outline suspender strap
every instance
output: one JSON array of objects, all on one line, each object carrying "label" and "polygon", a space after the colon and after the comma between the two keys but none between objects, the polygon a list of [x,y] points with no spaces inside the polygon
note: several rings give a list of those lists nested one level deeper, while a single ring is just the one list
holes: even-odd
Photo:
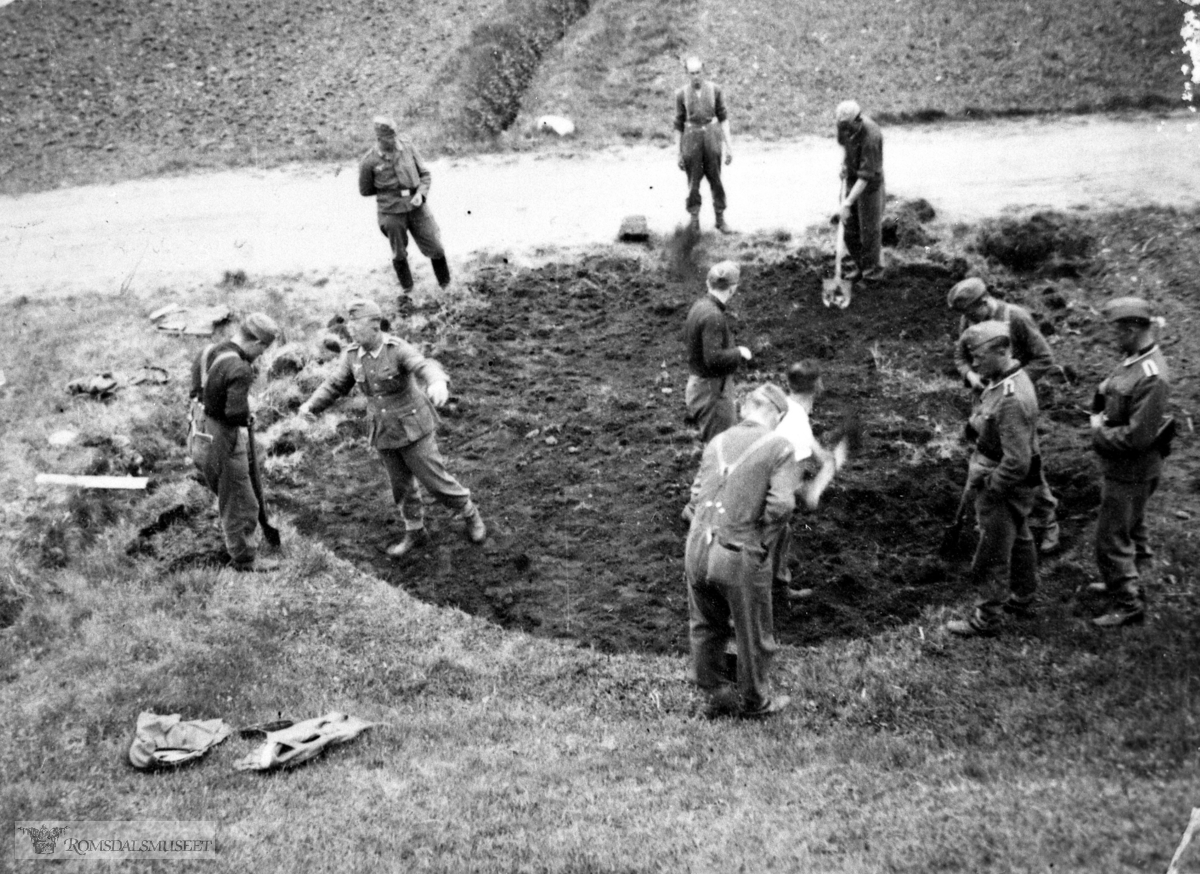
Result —
[{"label": "suspender strap", "polygon": [[753,443],[731,464],[726,466],[724,459],[724,441],[720,440],[715,447],[719,469],[724,477],[728,476],[757,450],[776,436],[772,431],[762,435]]}]

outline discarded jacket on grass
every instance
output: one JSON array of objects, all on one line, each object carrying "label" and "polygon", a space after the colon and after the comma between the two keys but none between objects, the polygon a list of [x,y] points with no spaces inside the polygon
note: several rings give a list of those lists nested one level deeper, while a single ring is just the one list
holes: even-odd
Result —
[{"label": "discarded jacket on grass", "polygon": [[129,752],[129,760],[134,767],[141,769],[176,766],[200,758],[211,748],[225,739],[232,731],[232,727],[219,719],[184,721],[179,714],[161,715],[146,711],[139,714],[137,722],[136,735]]},{"label": "discarded jacket on grass", "polygon": [[264,743],[234,765],[236,769],[262,771],[292,767],[315,757],[326,747],[347,742],[365,730],[376,725],[340,712],[332,712],[323,716],[307,720],[278,731],[267,732]]}]

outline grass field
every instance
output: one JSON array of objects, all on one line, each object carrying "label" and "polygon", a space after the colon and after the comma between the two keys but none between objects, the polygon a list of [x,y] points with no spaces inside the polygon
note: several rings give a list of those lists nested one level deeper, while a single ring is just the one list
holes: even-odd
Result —
[{"label": "grass field", "polygon": [[558,44],[544,51],[528,92],[508,95],[522,107],[514,126],[497,140],[472,138],[464,112],[481,88],[496,85],[471,78],[492,69],[470,61],[479,51],[513,38],[556,0],[461,0],[445,5],[357,0],[335,6],[315,0],[245,4],[154,0],[135,13],[126,5],[20,0],[0,9],[0,121],[10,132],[0,156],[0,192],[5,194],[202,168],[263,166],[292,161],[348,161],[363,153],[371,136],[369,118],[379,110],[396,113],[432,155],[495,148],[534,148],[544,141],[529,130],[541,113],[568,114],[578,125],[577,145],[598,146],[640,140],[671,141],[672,92],[680,83],[680,57],[696,51],[726,90],[735,135],[775,139],[806,133],[828,133],[835,102],[851,95],[882,119],[1180,106],[1183,6],[1178,0],[1065,0],[1059,3],[866,0],[851,6],[824,1],[754,0],[730,6],[705,0],[597,0]]}]

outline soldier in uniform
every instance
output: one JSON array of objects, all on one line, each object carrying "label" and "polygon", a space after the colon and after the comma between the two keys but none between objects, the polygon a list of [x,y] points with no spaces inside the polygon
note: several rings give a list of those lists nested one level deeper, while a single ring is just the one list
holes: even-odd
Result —
[{"label": "soldier in uniform", "polygon": [[1126,357],[1099,386],[1090,420],[1093,447],[1099,456],[1103,474],[1096,540],[1096,557],[1102,581],[1090,587],[1110,595],[1112,608],[1092,621],[1100,627],[1115,627],[1144,621],[1145,601],[1140,578],[1149,571],[1153,556],[1148,544],[1144,515],[1146,503],[1157,487],[1174,428],[1174,420],[1165,413],[1170,391],[1169,370],[1161,349],[1155,341],[1151,307],[1143,298],[1124,297],[1109,301],[1103,312],[1113,328],[1118,349]]},{"label": "soldier in uniform", "polygon": [[232,339],[205,347],[194,359],[191,370],[191,430],[189,436],[189,451],[207,486],[217,495],[219,515],[225,544],[233,569],[241,571],[269,569],[257,562],[259,504],[251,480],[248,429],[253,427],[248,393],[256,375],[251,365],[279,336],[280,328],[269,316],[256,312],[247,316],[239,325]]},{"label": "soldier in uniform", "polygon": [[689,229],[699,232],[699,214],[701,206],[700,183],[703,178],[708,180],[713,201],[717,229],[723,233],[732,233],[724,219],[726,199],[721,177],[722,162],[728,165],[732,160],[731,136],[721,89],[712,82],[703,79],[703,65],[700,59],[692,56],[684,63],[690,82],[676,91],[675,131],[679,167],[687,173],[689,191],[685,206],[690,216]]},{"label": "soldier in uniform", "polygon": [[837,140],[844,150],[841,176],[847,188],[839,208],[838,220],[843,224],[845,246],[856,266],[842,274],[846,279],[870,281],[881,279],[883,275],[882,248],[882,222],[885,199],[885,185],[883,167],[883,141],[880,127],[870,117],[863,115],[857,101],[845,100],[836,107]]},{"label": "soldier in uniform", "polygon": [[[948,307],[960,314],[960,339],[955,345],[955,364],[965,384],[978,394],[984,389],[985,381],[975,368],[973,359],[962,338],[970,325],[990,320],[1005,322],[1009,327],[1012,354],[1034,384],[1054,366],[1052,351],[1029,311],[1018,305],[999,300],[989,294],[985,284],[978,276],[962,280],[950,289],[947,299]],[[1056,515],[1058,502],[1048,484],[1043,469],[1034,507],[1029,520],[1040,553],[1049,556],[1061,548],[1060,529]]]},{"label": "soldier in uniform", "polygon": [[995,634],[1000,628],[1005,612],[1021,617],[1030,615],[1037,586],[1037,553],[1028,521],[1039,482],[1040,455],[1037,434],[1038,403],[1032,381],[1012,355],[1008,323],[997,321],[986,321],[970,326],[962,337],[985,384],[979,403],[968,422],[967,436],[976,442],[969,464],[968,485],[974,492],[980,539],[970,571],[970,580],[981,594],[969,619],[953,619],[945,625],[948,632],[965,637]]},{"label": "soldier in uniform", "polygon": [[737,423],[732,374],[753,356],[747,347],[734,345],[726,314],[727,304],[736,292],[740,278],[740,270],[733,261],[723,261],[713,266],[707,275],[707,293],[694,303],[688,314],[685,328],[689,373],[685,394],[688,419],[699,427],[701,441],[706,444],[716,435]]},{"label": "soldier in uniform", "polygon": [[[748,394],[743,404],[743,421],[717,436],[706,446],[692,490],[693,515],[684,554],[689,601],[689,633],[692,657],[691,679],[711,696],[708,714],[764,717],[779,711],[789,702],[787,696],[770,696],[767,670],[776,646],[773,635],[772,597],[773,549],[795,506],[795,494],[801,483],[792,445],[786,438],[773,432],[788,407],[786,397],[776,385],[765,385]],[[727,672],[725,650],[731,631],[737,646],[736,684]]]},{"label": "soldier in uniform", "polygon": [[359,171],[359,190],[363,197],[376,197],[379,228],[391,245],[393,265],[405,297],[412,292],[414,282],[407,258],[408,235],[411,234],[418,248],[430,260],[438,285],[444,289],[450,282],[450,272],[441,241],[439,227],[428,206],[427,199],[431,184],[431,175],[412,140],[398,135],[396,122],[387,116],[378,116],[373,119],[377,144],[361,159]]},{"label": "soldier in uniform", "polygon": [[376,303],[368,300],[354,300],[349,306],[349,329],[355,342],[344,350],[329,376],[298,411],[303,416],[316,416],[357,384],[369,399],[371,414],[371,442],[384,464],[405,531],[403,539],[386,550],[394,558],[399,558],[428,543],[418,482],[438,501],[454,510],[465,522],[465,534],[473,544],[486,540],[487,528],[468,491],[447,470],[436,441],[437,416],[434,407],[442,406],[449,398],[447,375],[436,361],[426,358],[414,345],[381,330],[382,311]]}]

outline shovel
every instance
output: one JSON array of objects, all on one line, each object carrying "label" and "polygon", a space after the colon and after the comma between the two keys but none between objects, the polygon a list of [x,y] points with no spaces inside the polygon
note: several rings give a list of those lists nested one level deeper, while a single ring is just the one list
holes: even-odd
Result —
[{"label": "shovel", "polygon": [[967,530],[970,509],[975,496],[975,490],[967,486],[963,491],[953,522],[945,528],[938,552],[940,558],[947,561],[963,560],[973,554],[975,547],[973,532]]},{"label": "shovel", "polygon": [[258,505],[258,521],[263,533],[265,541],[274,548],[279,548],[281,544],[280,531],[270,523],[261,483],[253,422],[247,428],[248,439],[249,471],[251,483]]},{"label": "shovel", "polygon": [[[850,305],[853,285],[852,281],[842,279],[841,271],[842,263],[842,257],[845,251],[844,234],[844,224],[839,216],[837,222],[835,253],[835,278],[823,280],[822,297],[822,303],[827,307],[835,304],[840,308],[845,309]],[[839,199],[839,207],[845,196],[845,180],[841,186],[841,195]]]}]

